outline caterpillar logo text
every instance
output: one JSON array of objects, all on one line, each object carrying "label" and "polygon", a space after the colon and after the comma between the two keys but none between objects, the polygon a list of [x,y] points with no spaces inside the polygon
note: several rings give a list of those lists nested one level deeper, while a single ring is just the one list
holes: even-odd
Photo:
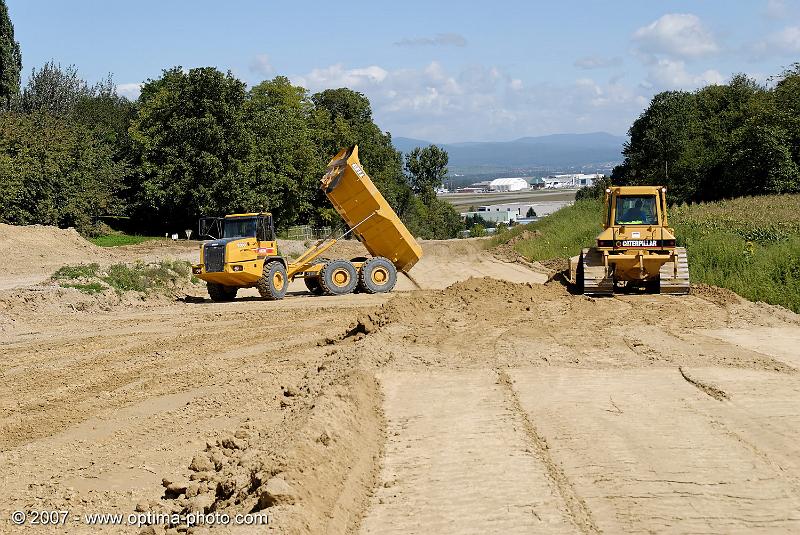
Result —
[{"label": "caterpillar logo text", "polygon": [[657,247],[659,243],[655,240],[627,240],[619,242],[618,247]]}]

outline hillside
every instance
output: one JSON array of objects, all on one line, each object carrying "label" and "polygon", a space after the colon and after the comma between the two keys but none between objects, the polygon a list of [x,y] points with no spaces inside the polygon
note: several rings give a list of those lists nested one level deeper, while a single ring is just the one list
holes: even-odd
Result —
[{"label": "hillside", "polygon": [[[465,173],[494,172],[505,169],[561,169],[591,167],[597,168],[622,161],[621,151],[626,138],[605,133],[600,132],[584,134],[562,134],[534,137],[525,137],[505,142],[468,142],[445,144],[440,144],[448,153],[450,158],[449,165],[450,172]],[[393,141],[397,149],[405,153],[418,146],[423,147],[432,144],[428,141],[410,138],[396,137]]]}]

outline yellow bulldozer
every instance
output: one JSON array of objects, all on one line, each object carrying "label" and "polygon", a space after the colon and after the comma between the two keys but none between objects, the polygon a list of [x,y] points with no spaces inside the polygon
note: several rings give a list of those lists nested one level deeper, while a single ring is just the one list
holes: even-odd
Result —
[{"label": "yellow bulldozer", "polygon": [[690,287],[688,261],[685,248],[676,246],[675,231],[668,226],[667,215],[666,188],[659,186],[612,186],[605,191],[605,212],[602,232],[597,237],[595,247],[583,249],[580,255],[570,259],[569,281],[586,295],[613,295],[616,289],[654,290],[666,294],[688,294]]},{"label": "yellow bulldozer", "polygon": [[[295,260],[290,261],[280,253],[271,213],[245,213],[200,219],[199,235],[214,238],[201,246],[200,263],[192,266],[193,274],[206,282],[209,295],[213,301],[228,301],[234,299],[239,289],[255,287],[264,299],[282,299],[286,294],[289,282],[299,278],[303,279],[308,290],[314,294],[340,295],[358,291],[377,293],[392,291],[399,271],[408,272],[422,256],[422,249],[372,182],[359,162],[357,145],[341,150],[330,162],[321,181],[321,188],[349,228],[337,238],[331,235],[319,240]],[[353,233],[372,256],[349,260],[337,259],[323,259],[322,255],[338,241]]]}]

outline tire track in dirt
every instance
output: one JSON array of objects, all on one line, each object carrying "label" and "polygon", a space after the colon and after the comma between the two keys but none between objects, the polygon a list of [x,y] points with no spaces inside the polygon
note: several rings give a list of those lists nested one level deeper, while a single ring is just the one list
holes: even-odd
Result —
[{"label": "tire track in dirt", "polygon": [[730,398],[725,391],[720,389],[715,386],[692,377],[681,367],[679,365],[678,370],[683,378],[685,380],[690,384],[709,396],[718,401],[724,401]]},{"label": "tire track in dirt", "polygon": [[543,466],[548,476],[564,503],[572,521],[582,534],[599,534],[600,530],[594,520],[591,510],[585,502],[576,491],[567,475],[553,459],[550,452],[550,447],[545,437],[539,433],[529,415],[522,407],[517,393],[514,388],[512,379],[504,369],[496,367],[495,372],[498,376],[498,382],[503,388],[509,408],[517,420],[521,422],[523,430],[537,458]]}]

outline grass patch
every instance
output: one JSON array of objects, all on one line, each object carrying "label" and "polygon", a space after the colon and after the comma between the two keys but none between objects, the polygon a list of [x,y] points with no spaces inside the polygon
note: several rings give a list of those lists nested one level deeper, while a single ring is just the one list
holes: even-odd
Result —
[{"label": "grass patch", "polygon": [[51,277],[53,280],[70,280],[92,278],[96,277],[99,269],[99,265],[95,263],[90,264],[68,265],[60,267]]},{"label": "grass patch", "polygon": [[[687,247],[692,281],[727,288],[748,299],[781,305],[800,314],[800,195],[773,195],[686,206],[677,206],[670,209],[670,223],[675,229],[679,245]],[[591,246],[602,229],[603,202],[595,200],[583,200],[529,225],[519,226],[492,239],[494,244],[505,243],[526,230],[537,230],[541,235],[518,241],[514,246],[519,253],[531,260],[565,259],[578,254],[582,248]]]},{"label": "grass patch", "polygon": [[142,293],[161,292],[181,285],[192,280],[191,271],[191,265],[188,261],[176,260],[172,261],[166,260],[158,263],[114,264],[102,270],[98,264],[63,266],[52,275],[51,279],[59,282],[60,286],[77,289],[86,293],[99,293],[111,288],[119,294],[132,291]]},{"label": "grass patch", "polygon": [[581,249],[592,244],[602,229],[600,224],[603,210],[602,202],[594,200],[583,200],[562,209],[533,223],[518,226],[493,238],[495,244],[502,243],[525,231],[537,231],[542,234],[532,239],[522,240],[515,244],[515,250],[525,257],[531,260],[545,260],[557,258],[568,258],[579,254]]},{"label": "grass patch", "polygon": [[103,281],[119,293],[128,291],[145,292],[161,289],[174,285],[182,280],[189,280],[191,273],[191,263],[184,261],[162,261],[157,264],[151,264],[137,263],[132,265],[126,264],[114,264],[107,269]]},{"label": "grass patch", "polygon": [[101,293],[105,290],[105,286],[97,282],[84,284],[76,283],[64,283],[59,285],[65,288],[73,288],[87,294],[94,294]]},{"label": "grass patch", "polygon": [[89,238],[90,242],[98,246],[105,247],[113,247],[129,245],[135,245],[143,242],[161,238],[159,237],[149,236],[131,235],[120,233],[116,233]]}]

